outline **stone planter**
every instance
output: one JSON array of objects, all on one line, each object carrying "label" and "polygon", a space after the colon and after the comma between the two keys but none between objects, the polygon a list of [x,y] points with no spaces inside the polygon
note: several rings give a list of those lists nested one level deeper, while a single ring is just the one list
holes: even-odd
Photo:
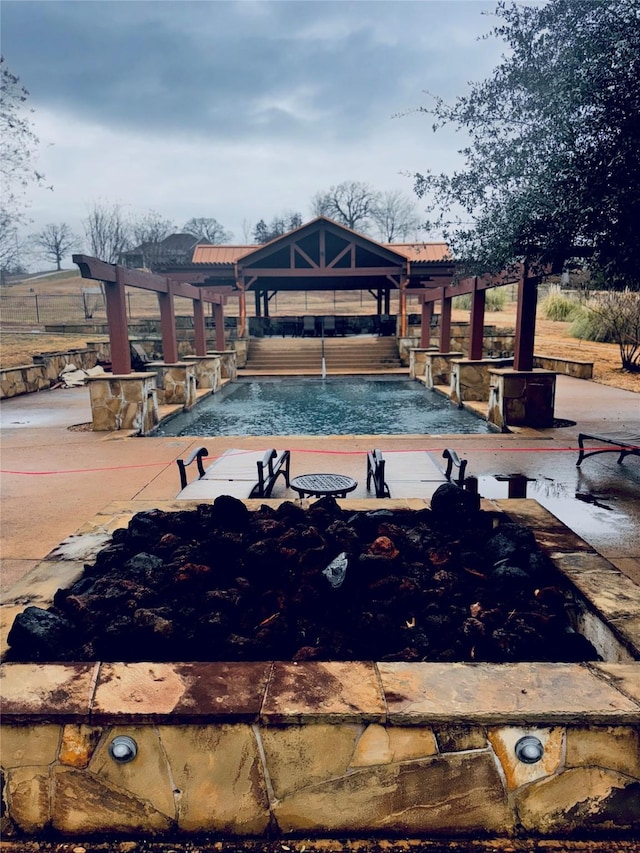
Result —
[{"label": "stone planter", "polygon": [[[346,836],[537,838],[541,836],[607,838],[612,830],[640,833],[640,662],[640,590],[533,500],[487,501],[484,506],[531,527],[537,540],[575,590],[576,629],[584,629],[604,660],[589,664],[533,663],[512,664],[331,662],[2,664],[5,838],[16,832],[31,838],[53,831],[62,839],[106,834],[119,841],[128,836],[188,837],[202,832],[239,838]],[[90,524],[64,542],[17,585],[3,609],[4,632],[26,602],[45,606],[59,585],[68,585],[118,528],[143,509],[186,510],[190,504],[136,501],[112,503]],[[425,501],[342,501],[346,508],[425,507]],[[133,740],[136,756],[128,763],[111,757],[115,737]],[[533,738],[541,758],[531,764],[518,757],[517,745],[523,737]],[[264,500],[246,502],[256,509]]]}]

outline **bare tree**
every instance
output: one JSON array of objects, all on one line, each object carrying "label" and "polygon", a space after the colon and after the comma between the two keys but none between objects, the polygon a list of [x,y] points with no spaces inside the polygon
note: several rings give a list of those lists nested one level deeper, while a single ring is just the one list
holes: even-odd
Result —
[{"label": "bare tree", "polygon": [[346,181],[331,187],[328,191],[317,193],[312,202],[312,210],[316,216],[324,215],[352,229],[363,231],[369,226],[378,203],[380,194],[367,183],[355,181]]},{"label": "bare tree", "polygon": [[7,276],[18,272],[23,271],[22,261],[25,254],[24,246],[18,235],[18,232],[14,221],[7,211],[0,208],[0,283],[4,283]]},{"label": "bare tree", "polygon": [[61,270],[61,262],[64,256],[79,245],[80,238],[74,234],[66,223],[60,223],[58,224],[48,224],[39,232],[33,235],[32,239],[33,243],[37,248],[35,253],[46,259],[51,259],[57,264],[57,270]]},{"label": "bare tree", "polygon": [[247,245],[250,241],[253,230],[253,226],[251,222],[246,217],[242,221],[243,242]]},{"label": "bare tree", "polygon": [[227,230],[214,218],[207,218],[202,217],[189,219],[182,228],[183,232],[191,234],[212,244],[222,244],[230,242],[233,238],[233,233]]},{"label": "bare tree", "polygon": [[171,234],[176,230],[174,223],[170,220],[164,218],[155,211],[150,210],[147,214],[132,221],[131,226],[131,232],[132,240],[136,246],[145,243],[158,243]]},{"label": "bare tree", "polygon": [[164,218],[155,211],[150,210],[147,214],[132,221],[131,226],[131,233],[133,246],[140,247],[144,267],[155,270],[165,257],[166,251],[161,242],[176,230],[174,223],[170,220]]},{"label": "bare tree", "polygon": [[377,228],[381,240],[388,243],[407,239],[414,236],[420,225],[420,220],[414,203],[411,198],[406,197],[398,190],[389,190],[380,194],[377,204],[372,212],[371,217]]},{"label": "bare tree", "polygon": [[130,246],[131,238],[131,228],[119,204],[108,204],[104,202],[94,202],[87,217],[83,222],[86,237],[90,253],[108,263],[117,263],[122,253]]}]

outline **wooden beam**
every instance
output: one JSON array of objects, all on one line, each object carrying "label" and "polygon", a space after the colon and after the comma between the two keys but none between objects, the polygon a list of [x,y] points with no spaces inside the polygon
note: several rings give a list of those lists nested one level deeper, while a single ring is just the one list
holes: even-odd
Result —
[{"label": "wooden beam", "polygon": [[161,319],[162,348],[163,361],[170,364],[178,361],[178,354],[173,297],[169,283],[166,292],[159,292],[157,293]]},{"label": "wooden beam", "polygon": [[451,318],[452,296],[447,296],[448,288],[444,287],[441,290],[440,334],[439,337],[439,346],[440,352],[449,352],[451,349]]},{"label": "wooden beam", "polygon": [[399,333],[400,337],[407,337],[407,327],[408,323],[407,312],[406,287],[406,281],[400,283],[399,288]]},{"label": "wooden beam", "polygon": [[[334,268],[337,263],[344,257],[354,249],[354,243],[348,243],[331,261],[326,267],[328,269]],[[350,264],[353,265],[353,254],[350,260]],[[341,269],[343,270],[346,268],[342,267]]]},{"label": "wooden beam", "polygon": [[472,292],[472,296],[470,320],[470,333],[469,356],[470,360],[478,360],[482,359],[483,352],[484,332],[484,325],[486,290],[479,287],[478,277],[474,278],[475,286]]},{"label": "wooden beam", "polygon": [[218,304],[214,304],[214,316],[216,340],[216,351],[224,351],[226,346],[225,341],[224,315],[223,306]]},{"label": "wooden beam", "polygon": [[101,281],[115,283],[118,269],[122,270],[121,279],[125,286],[138,288],[159,293],[167,293],[171,282],[173,296],[195,299],[203,298],[207,301],[215,301],[220,295],[233,292],[233,288],[229,286],[210,286],[206,288],[207,294],[203,296],[203,288],[196,287],[185,279],[186,274],[178,274],[176,279],[171,278],[107,263],[91,256],[81,255],[73,255],[73,261],[79,266],[82,277]]},{"label": "wooden beam", "polygon": [[537,297],[537,288],[539,277],[527,275],[528,271],[526,265],[518,286],[518,297],[516,327],[514,349],[514,369],[520,371],[531,371],[533,367]]},{"label": "wooden beam", "polygon": [[425,348],[430,345],[430,338],[431,322],[433,315],[433,302],[422,301],[421,310],[421,324],[420,347]]},{"label": "wooden beam", "polygon": [[194,325],[195,341],[195,354],[199,356],[205,356],[207,351],[204,305],[202,300],[193,300]]},{"label": "wooden beam", "polygon": [[108,322],[112,368],[113,374],[131,374],[131,358],[126,307],[124,279],[122,267],[116,273],[115,281],[105,281],[104,286],[107,322]]},{"label": "wooden beam", "polygon": [[319,265],[304,251],[301,247],[294,243],[292,245],[294,252],[294,256],[292,259],[291,267],[295,269],[295,254],[296,252],[305,260],[310,264],[312,269],[318,269]]},{"label": "wooden beam", "polygon": [[293,269],[287,268],[283,269],[255,268],[249,267],[242,271],[246,276],[251,275],[261,278],[312,278],[316,277],[327,278],[379,277],[385,277],[389,275],[401,276],[403,272],[402,267],[360,267],[348,270],[328,267],[315,269],[297,268]]}]

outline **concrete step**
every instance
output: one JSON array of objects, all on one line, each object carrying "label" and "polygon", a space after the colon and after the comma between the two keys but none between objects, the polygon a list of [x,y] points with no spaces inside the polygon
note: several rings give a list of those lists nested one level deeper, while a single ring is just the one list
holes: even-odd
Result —
[{"label": "concrete step", "polygon": [[[363,336],[354,338],[325,338],[324,343],[325,367],[330,370],[338,369],[360,373],[388,369],[401,369],[402,365],[398,355],[397,344],[394,338]],[[322,340],[315,338],[264,338],[251,340],[245,370],[282,372],[303,370],[312,372],[320,369],[322,356]]]}]

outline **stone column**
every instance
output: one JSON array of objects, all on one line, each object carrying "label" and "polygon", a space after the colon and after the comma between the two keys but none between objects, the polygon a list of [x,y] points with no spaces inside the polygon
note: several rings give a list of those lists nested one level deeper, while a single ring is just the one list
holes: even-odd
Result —
[{"label": "stone column", "polygon": [[425,377],[426,365],[426,355],[438,351],[433,347],[425,347],[417,348],[415,347],[410,349],[409,360],[409,376],[413,379]]},{"label": "stone column", "polygon": [[503,429],[511,425],[516,426],[549,427],[553,425],[556,377],[554,372],[538,369],[527,371],[521,371],[505,368],[490,370],[491,382],[488,412],[488,421]]},{"label": "stone column", "polygon": [[92,429],[98,431],[114,431],[124,429],[139,431],[143,435],[149,432],[158,422],[158,405],[155,373],[130,373],[122,375],[112,374],[88,378],[92,415]]},{"label": "stone column", "polygon": [[222,357],[218,355],[208,354],[203,356],[193,355],[184,356],[183,361],[193,364],[197,388],[212,389],[214,393],[221,387],[221,369]]},{"label": "stone column", "polygon": [[460,359],[463,355],[462,351],[454,352],[437,352],[425,353],[425,379],[427,387],[432,388],[444,385],[448,388],[450,384],[451,362],[455,359]]},{"label": "stone column", "polygon": [[245,367],[247,362],[249,343],[248,339],[236,339],[233,344],[236,353],[237,367],[240,368]]},{"label": "stone column", "polygon": [[235,349],[207,351],[209,356],[219,356],[221,359],[221,374],[222,378],[237,379],[237,367],[245,364],[247,357],[247,340],[240,341],[235,340]]},{"label": "stone column", "polygon": [[488,401],[490,397],[490,369],[511,367],[514,359],[459,359],[451,362],[450,393],[450,399],[461,406],[463,401]]},{"label": "stone column", "polygon": [[181,362],[167,363],[159,361],[150,363],[150,367],[157,375],[158,403],[162,405],[181,405],[186,409],[191,409],[197,400],[195,370],[193,363],[187,362]]}]

